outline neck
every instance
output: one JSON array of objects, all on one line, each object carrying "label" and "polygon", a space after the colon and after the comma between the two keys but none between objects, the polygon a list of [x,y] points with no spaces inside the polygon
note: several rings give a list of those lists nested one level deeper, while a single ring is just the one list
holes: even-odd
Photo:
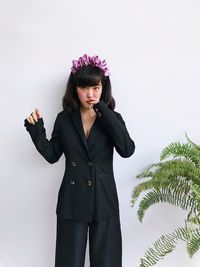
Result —
[{"label": "neck", "polygon": [[93,108],[87,108],[83,106],[80,106],[80,110],[82,114],[95,115],[96,115],[95,110],[94,112]]}]

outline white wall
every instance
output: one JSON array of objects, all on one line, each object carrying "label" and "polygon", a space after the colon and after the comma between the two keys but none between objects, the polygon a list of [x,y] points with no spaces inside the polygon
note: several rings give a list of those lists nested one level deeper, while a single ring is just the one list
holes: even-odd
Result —
[{"label": "white wall", "polygon": [[[200,49],[200,2],[191,0],[144,1],[108,1],[104,0],[96,1],[87,0],[83,1],[21,0],[0,0],[1,58],[1,153],[0,208],[1,213],[0,226],[0,261],[3,267],[53,267],[56,231],[56,218],[55,211],[57,195],[64,169],[64,157],[55,165],[48,164],[38,153],[31,142],[30,138],[23,125],[23,120],[37,106],[43,113],[48,136],[50,136],[57,112],[61,110],[61,99],[64,92],[72,61],[85,53],[92,55],[97,54],[102,58],[106,58],[112,73],[113,93],[117,102],[117,110],[123,115],[130,133],[136,144],[136,150],[134,156],[128,159],[122,159],[115,153],[115,172],[120,204],[123,239],[123,267],[137,266],[146,249],[163,233],[167,233],[183,223],[184,213],[178,209],[163,205],[153,207],[146,215],[142,224],[137,220],[137,207],[131,208],[130,204],[131,192],[137,183],[136,176],[145,166],[158,160],[162,147],[176,140],[184,140],[185,130],[194,141],[199,142],[200,134],[199,123]],[[180,243],[175,251],[158,264],[159,267],[199,267],[199,253],[192,260],[187,257],[184,244]],[[87,253],[86,266],[89,266]]]}]

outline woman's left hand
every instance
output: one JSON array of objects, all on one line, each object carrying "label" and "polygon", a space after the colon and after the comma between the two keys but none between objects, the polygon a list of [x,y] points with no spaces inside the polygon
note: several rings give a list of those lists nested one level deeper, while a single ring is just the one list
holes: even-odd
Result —
[{"label": "woman's left hand", "polygon": [[89,109],[92,109],[94,104],[98,103],[99,101],[99,99],[92,97],[91,97],[88,102],[89,102]]}]

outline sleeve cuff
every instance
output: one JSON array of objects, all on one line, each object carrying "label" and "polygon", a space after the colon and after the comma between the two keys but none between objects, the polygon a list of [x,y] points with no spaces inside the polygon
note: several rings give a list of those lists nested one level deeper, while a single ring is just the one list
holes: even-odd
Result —
[{"label": "sleeve cuff", "polygon": [[33,124],[29,123],[27,119],[24,119],[24,127],[26,127],[28,129],[34,128],[39,126],[43,126],[44,125],[43,118],[39,118],[37,122],[34,123],[36,124]]},{"label": "sleeve cuff", "polygon": [[101,117],[102,115],[102,113],[105,107],[106,109],[107,107],[106,103],[102,100],[99,101],[99,102],[93,105],[93,108],[96,113],[97,117]]}]

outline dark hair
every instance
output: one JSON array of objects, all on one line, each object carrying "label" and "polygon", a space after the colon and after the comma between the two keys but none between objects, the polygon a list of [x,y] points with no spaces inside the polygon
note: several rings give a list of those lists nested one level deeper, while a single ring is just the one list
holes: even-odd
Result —
[{"label": "dark hair", "polygon": [[80,102],[77,93],[77,86],[94,86],[98,85],[101,80],[102,86],[102,92],[100,100],[104,100],[104,101],[112,111],[115,107],[115,101],[112,95],[111,88],[111,84],[109,76],[104,76],[104,75],[103,71],[99,68],[95,66],[89,65],[82,67],[74,73],[71,72],[68,80],[67,83],[66,91],[63,97],[62,101],[63,109],[68,113],[69,113],[75,110],[80,107]]}]

